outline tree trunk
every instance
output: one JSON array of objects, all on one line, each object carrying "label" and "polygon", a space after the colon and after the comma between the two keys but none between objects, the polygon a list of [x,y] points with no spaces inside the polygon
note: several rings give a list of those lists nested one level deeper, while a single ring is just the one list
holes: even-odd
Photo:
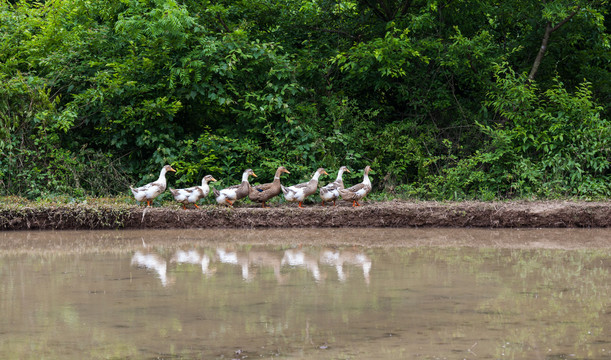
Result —
[{"label": "tree trunk", "polygon": [[528,77],[530,81],[534,80],[534,79],[547,48],[550,36],[552,32],[552,27],[550,22],[547,22],[546,27],[541,46],[537,55],[534,62]]},{"label": "tree trunk", "polygon": [[579,12],[580,8],[578,8],[558,24],[552,27],[552,23],[547,21],[544,35],[542,41],[541,46],[537,55],[534,62],[528,77],[531,82],[535,77],[544,55],[547,49],[549,40],[552,33],[558,29],[566,23],[575,15]]}]

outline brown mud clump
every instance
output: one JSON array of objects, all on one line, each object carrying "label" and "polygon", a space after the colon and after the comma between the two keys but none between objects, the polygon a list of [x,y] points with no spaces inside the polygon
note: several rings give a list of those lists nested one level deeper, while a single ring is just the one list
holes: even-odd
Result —
[{"label": "brown mud clump", "polygon": [[494,228],[568,228],[609,227],[611,223],[611,202],[540,201],[502,202],[458,202],[450,203],[428,202],[390,201],[386,202],[368,202],[357,208],[348,205],[332,206],[309,205],[302,209],[290,204],[281,204],[271,208],[261,208],[255,205],[244,205],[233,208],[210,205],[195,209],[184,210],[177,206],[153,207],[147,208],[128,205],[91,205],[81,204],[38,207],[18,206],[3,204],[0,208],[0,230],[71,230],[94,229],[146,229],[195,228],[288,228],[379,227],[399,228],[404,227],[471,227]]}]

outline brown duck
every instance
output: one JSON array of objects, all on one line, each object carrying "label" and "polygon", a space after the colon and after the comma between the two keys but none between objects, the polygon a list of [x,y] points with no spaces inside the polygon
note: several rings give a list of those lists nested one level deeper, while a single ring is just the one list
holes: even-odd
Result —
[{"label": "brown duck", "polygon": [[291,174],[284,166],[279,166],[275,174],[273,182],[269,183],[261,184],[250,188],[249,197],[251,201],[260,202],[262,203],[262,207],[265,208],[265,203],[270,199],[280,194],[282,190],[281,188],[280,177],[282,173]]}]

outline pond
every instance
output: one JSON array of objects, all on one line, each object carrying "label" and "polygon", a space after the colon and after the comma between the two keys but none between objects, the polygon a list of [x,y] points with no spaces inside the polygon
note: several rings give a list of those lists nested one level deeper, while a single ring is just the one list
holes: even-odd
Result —
[{"label": "pond", "polygon": [[611,359],[611,229],[494,230],[452,229],[309,229],[279,230],[221,230],[8,232],[0,233],[0,357],[4,359],[217,359],[277,358],[294,359],[535,359]]}]

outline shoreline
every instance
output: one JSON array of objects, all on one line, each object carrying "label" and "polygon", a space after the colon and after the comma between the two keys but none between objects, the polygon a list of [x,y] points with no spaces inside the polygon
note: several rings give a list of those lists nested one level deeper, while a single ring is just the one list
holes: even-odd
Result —
[{"label": "shoreline", "polygon": [[3,203],[0,209],[0,229],[4,231],[35,230],[86,230],[119,229],[176,229],[219,228],[238,229],[261,228],[340,228],[344,227],[397,228],[443,227],[450,228],[611,228],[611,201],[588,202],[582,201],[526,201],[484,202],[468,201],[462,202],[406,201],[394,200],[385,202],[364,202],[363,206],[354,208],[347,204],[323,207],[319,204],[306,205],[302,210],[294,204],[277,204],[273,207],[264,209],[252,204],[241,204],[233,208],[220,207],[215,205],[200,205],[200,209],[183,209],[177,205],[146,208],[137,205],[89,204],[78,203],[59,205],[23,206]]}]

